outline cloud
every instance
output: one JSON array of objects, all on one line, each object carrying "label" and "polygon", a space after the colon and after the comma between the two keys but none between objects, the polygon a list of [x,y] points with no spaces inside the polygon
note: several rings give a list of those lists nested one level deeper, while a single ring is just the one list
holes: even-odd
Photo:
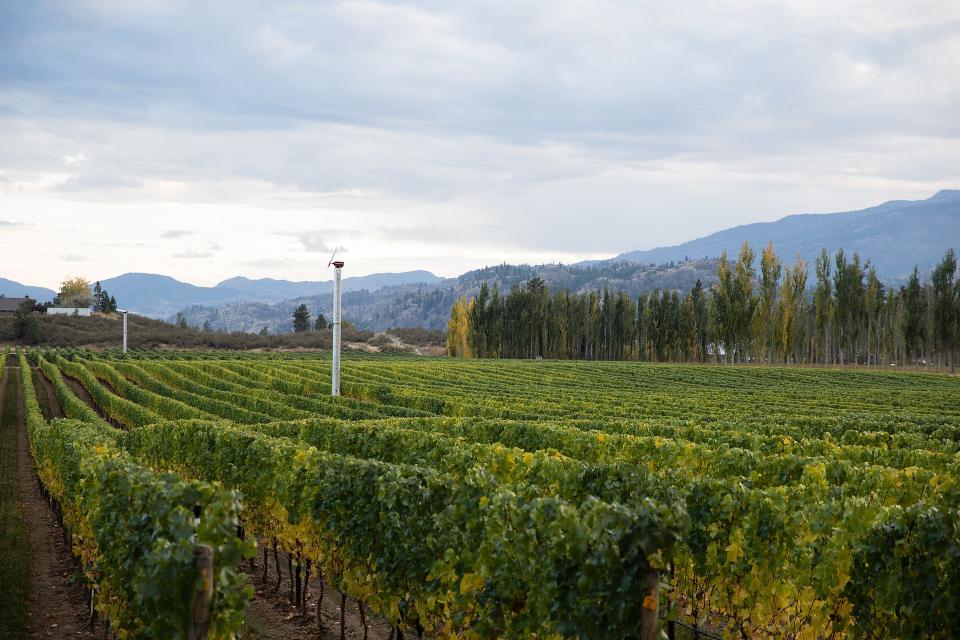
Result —
[{"label": "cloud", "polygon": [[68,177],[55,187],[55,191],[68,192],[79,192],[113,190],[132,189],[141,185],[140,181],[133,178],[117,175],[94,173],[85,173]]},{"label": "cloud", "polygon": [[286,268],[301,264],[300,262],[294,260],[283,258],[261,258],[259,259],[245,260],[240,263],[242,266],[258,268]]},{"label": "cloud", "polygon": [[[0,11],[0,194],[4,211],[41,198],[65,221],[97,216],[109,203],[132,215],[161,209],[166,239],[191,238],[190,254],[216,254],[218,260],[184,269],[224,269],[284,252],[327,254],[344,241],[359,262],[400,268],[427,252],[446,265],[529,257],[611,254],[681,241],[724,227],[800,212],[854,209],[894,198],[915,199],[960,183],[960,67],[954,64],[960,35],[960,4],[946,0],[828,2],[821,0],[643,3],[602,0],[584,3],[493,0],[484,3],[274,2],[267,12],[244,3],[115,3],[93,0],[81,3],[7,3]],[[233,228],[243,207],[248,228]],[[214,236],[226,249],[203,244]],[[222,232],[203,223],[215,217]]]},{"label": "cloud", "polygon": [[69,262],[85,262],[88,260],[87,256],[80,254],[61,254],[59,257],[61,260]]},{"label": "cloud", "polygon": [[23,228],[31,226],[26,223],[20,222],[18,221],[0,220],[0,229],[6,229]]},{"label": "cloud", "polygon": [[330,252],[334,251],[330,244],[317,232],[308,231],[299,234],[298,238],[305,251],[310,252]]},{"label": "cloud", "polygon": [[[422,243],[447,243],[463,241],[463,234],[455,228],[445,227],[434,224],[405,227],[383,227],[375,230],[381,237],[391,239]],[[502,231],[508,231],[505,227]]]},{"label": "cloud", "polygon": [[186,250],[174,253],[172,257],[179,259],[207,259],[213,257],[213,253],[210,251],[205,251],[190,249],[186,249]]}]

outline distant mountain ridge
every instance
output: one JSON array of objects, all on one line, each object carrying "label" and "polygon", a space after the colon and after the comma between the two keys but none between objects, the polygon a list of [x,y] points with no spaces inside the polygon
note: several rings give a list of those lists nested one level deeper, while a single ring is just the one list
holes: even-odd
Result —
[{"label": "distant mountain ridge", "polygon": [[[882,280],[892,284],[902,280],[916,264],[926,274],[949,248],[960,249],[960,190],[943,190],[925,200],[888,202],[862,210],[838,213],[789,215],[781,220],[737,226],[671,247],[626,252],[609,259],[568,265],[501,265],[467,272],[456,278],[442,279],[427,271],[384,273],[344,279],[344,318],[367,330],[418,325],[437,329],[446,327],[450,307],[458,297],[474,295],[482,283],[497,284],[505,294],[514,285],[538,276],[551,288],[580,292],[607,288],[633,295],[654,289],[689,289],[699,279],[705,287],[715,283],[717,258],[724,250],[734,258],[745,240],[758,251],[770,241],[783,262],[790,262],[798,253],[810,265],[825,247],[831,253],[842,247],[850,256],[855,252],[875,265]],[[302,302],[314,313],[330,314],[332,281],[294,281],[237,277],[222,281],[213,287],[201,287],[156,274],[131,273],[100,281],[121,306],[148,316],[171,319],[182,310],[191,324],[198,326],[207,320],[216,328],[230,330],[288,332],[293,308]],[[40,301],[51,299],[55,292],[0,279],[0,293],[17,297],[35,290]]]},{"label": "distant mountain ridge", "polygon": [[[116,277],[100,280],[102,287],[116,299],[121,307],[145,316],[163,318],[175,313],[190,305],[221,305],[235,302],[274,303],[287,299],[332,293],[333,281],[289,281],[265,278],[257,279],[238,277],[225,280],[212,287],[204,287],[180,281],[166,275],[142,273],[127,273]],[[375,291],[383,287],[422,283],[435,284],[443,279],[427,271],[420,270],[400,273],[380,273],[343,279],[344,292],[367,290]],[[29,296],[40,302],[51,301],[58,293],[48,288],[25,285],[0,277],[0,294],[9,297]]]},{"label": "distant mountain ridge", "polygon": [[[537,277],[543,279],[548,288],[559,290],[566,289],[574,292],[597,291],[607,288],[635,295],[655,288],[688,290],[699,280],[707,287],[716,281],[717,259],[707,259],[674,264],[650,265],[627,262],[580,266],[554,264],[540,265],[502,265],[475,270],[434,284],[407,284],[383,287],[377,290],[348,291],[342,296],[343,318],[355,324],[358,328],[380,331],[396,327],[420,326],[431,329],[444,329],[449,318],[450,308],[457,298],[475,296],[483,282],[498,287],[505,296],[513,286]],[[285,300],[275,303],[245,301],[218,305],[193,305],[181,311],[190,326],[201,326],[205,323],[218,330],[256,332],[265,328],[272,333],[292,332],[292,313],[299,304],[306,305],[314,319],[321,312],[329,321],[332,314],[332,296],[328,293]]]},{"label": "distant mountain ridge", "polygon": [[0,278],[0,294],[7,298],[20,297],[29,297],[37,301],[42,302],[51,300],[57,293],[44,287],[25,285],[15,281],[4,278]]},{"label": "distant mountain ridge", "polygon": [[[190,305],[221,305],[233,302],[273,303],[287,299],[332,292],[332,281],[304,281],[296,282],[266,278],[253,280],[241,276],[222,281],[213,287],[204,287],[182,282],[168,276],[142,273],[128,273],[101,281],[102,287],[117,299],[121,306],[135,312],[152,317],[166,317]],[[386,286],[419,283],[436,283],[442,279],[429,272],[423,270],[400,273],[381,273],[343,279],[344,291],[376,290]]]},{"label": "distant mountain ridge", "polygon": [[622,253],[607,261],[659,264],[691,258],[719,257],[725,249],[729,255],[735,255],[745,240],[758,250],[772,241],[777,253],[784,261],[792,260],[798,253],[810,265],[825,247],[830,253],[842,248],[849,255],[856,253],[872,262],[881,278],[888,281],[901,280],[917,264],[922,272],[929,271],[949,248],[960,249],[960,190],[942,190],[926,200],[911,201],[895,200],[862,210],[838,213],[790,215],[773,222],[754,223],[730,228],[674,246]]}]

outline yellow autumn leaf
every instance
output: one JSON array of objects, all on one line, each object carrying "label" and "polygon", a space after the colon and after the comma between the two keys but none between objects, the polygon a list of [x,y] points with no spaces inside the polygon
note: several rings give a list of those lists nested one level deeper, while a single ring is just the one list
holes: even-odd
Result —
[{"label": "yellow autumn leaf", "polygon": [[732,563],[737,561],[742,554],[742,550],[738,543],[731,543],[726,549],[726,558],[728,563]]},{"label": "yellow autumn leaf", "polygon": [[463,575],[460,584],[460,590],[461,594],[470,594],[483,589],[485,582],[482,576],[476,573],[468,573]]}]

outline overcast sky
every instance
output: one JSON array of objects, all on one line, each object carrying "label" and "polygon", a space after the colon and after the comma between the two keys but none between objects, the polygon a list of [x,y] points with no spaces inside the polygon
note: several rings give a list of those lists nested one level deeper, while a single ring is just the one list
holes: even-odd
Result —
[{"label": "overcast sky", "polygon": [[918,199],[960,184],[960,3],[955,0],[845,0],[649,2],[487,0],[467,3],[85,0],[59,2],[0,0],[0,276],[51,288],[69,274],[101,279],[129,271],[164,273],[200,285],[233,276],[330,279],[325,265],[333,247],[344,246],[347,276],[425,268],[444,276],[499,262],[571,261],[676,243],[726,227],[796,213],[858,209],[892,199]]}]

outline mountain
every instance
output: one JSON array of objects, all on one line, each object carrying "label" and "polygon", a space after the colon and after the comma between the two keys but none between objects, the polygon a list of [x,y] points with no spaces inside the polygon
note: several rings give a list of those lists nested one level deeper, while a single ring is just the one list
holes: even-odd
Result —
[{"label": "mountain", "polygon": [[[875,265],[881,278],[890,283],[903,279],[917,263],[924,274],[938,262],[949,247],[960,248],[960,190],[947,190],[921,201],[893,201],[863,210],[839,213],[791,215],[774,222],[741,225],[672,247],[627,252],[607,260],[585,262],[574,265],[504,265],[468,272],[459,277],[428,284],[400,284],[362,291],[349,291],[343,296],[344,317],[362,329],[383,330],[392,327],[417,326],[440,330],[446,326],[451,305],[458,297],[475,295],[481,283],[497,284],[504,293],[514,285],[538,276],[550,287],[578,292],[607,288],[633,295],[654,289],[689,290],[698,279],[707,287],[716,282],[717,257],[725,250],[734,258],[745,240],[758,252],[772,241],[780,258],[789,263],[798,252],[810,266],[824,247],[832,252],[842,247],[850,256],[855,252]],[[313,292],[277,302],[266,301],[195,305],[183,310],[188,322],[198,326],[208,321],[215,328],[228,330],[285,332],[292,330],[291,315],[298,304],[306,304],[314,317],[320,312],[330,318],[331,299],[328,287],[319,294]],[[236,279],[221,284],[236,287]]]},{"label": "mountain", "polygon": [[[101,286],[116,299],[121,307],[137,313],[152,317],[166,317],[190,305],[220,305],[236,302],[274,303],[285,299],[332,292],[332,281],[302,282],[268,279],[255,280],[239,277],[228,279],[212,287],[204,287],[182,282],[168,276],[143,273],[129,273],[101,281]],[[369,289],[374,290],[387,286],[424,282],[435,283],[442,279],[426,271],[413,271],[402,273],[384,273],[343,279],[344,291]]]},{"label": "mountain", "polygon": [[[421,283],[386,286],[376,290],[356,290],[344,292],[342,300],[343,318],[361,329],[383,331],[389,328],[420,326],[431,329],[445,329],[451,306],[457,298],[475,295],[484,281],[491,287],[495,285],[505,294],[514,286],[536,277],[542,278],[550,289],[565,289],[575,292],[602,290],[605,286],[613,291],[626,291],[632,296],[651,289],[691,289],[698,279],[707,287],[716,280],[717,259],[707,259],[667,265],[650,265],[625,262],[580,266],[554,264],[540,265],[503,265],[476,270],[432,284]],[[272,304],[261,302],[238,302],[219,305],[193,305],[181,311],[190,326],[201,326],[206,322],[216,330],[255,332],[266,328],[272,333],[292,332],[292,315],[297,306],[305,303],[314,319],[322,312],[329,322],[332,316],[332,295],[328,292],[320,295],[295,298]]]},{"label": "mountain", "polygon": [[55,291],[42,287],[24,285],[20,283],[4,278],[0,278],[0,295],[7,297],[30,297],[39,302],[44,302],[52,300],[56,295]]},{"label": "mountain", "polygon": [[734,257],[745,240],[758,251],[769,242],[773,242],[777,254],[785,261],[790,261],[799,253],[810,265],[824,247],[832,252],[842,247],[849,256],[856,252],[863,258],[869,259],[883,279],[890,281],[901,280],[917,263],[922,273],[930,270],[950,247],[960,249],[960,190],[944,190],[925,200],[913,201],[892,201],[862,210],[838,213],[790,215],[774,222],[748,224],[731,228],[674,246],[622,253],[610,261],[659,264],[684,260],[688,257],[718,257],[725,250]]},{"label": "mountain", "polygon": [[[216,287],[241,292],[252,300],[269,301],[280,301],[286,299],[331,293],[333,289],[333,281],[289,281],[266,278],[253,280],[243,277],[235,277],[219,283]],[[401,273],[382,273],[359,277],[343,278],[343,291],[376,290],[386,286],[394,286],[415,283],[433,284],[442,281],[439,277],[427,271],[420,270]]]}]

